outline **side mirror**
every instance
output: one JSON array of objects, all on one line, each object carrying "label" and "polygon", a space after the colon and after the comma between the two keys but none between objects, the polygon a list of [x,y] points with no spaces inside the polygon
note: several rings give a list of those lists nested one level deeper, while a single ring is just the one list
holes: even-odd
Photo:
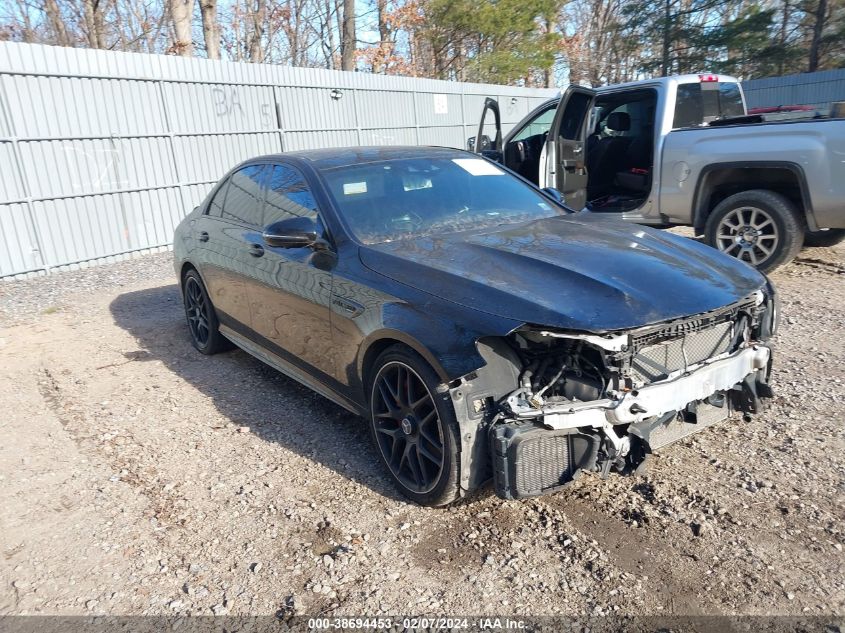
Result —
[{"label": "side mirror", "polygon": [[280,220],[271,224],[264,229],[262,236],[265,243],[270,246],[284,248],[295,248],[312,247],[319,242],[318,226],[315,221],[306,217],[295,217]]},{"label": "side mirror", "polygon": [[565,204],[565,200],[563,196],[557,189],[550,187],[546,187],[541,190],[548,196],[553,199],[561,205]]},{"label": "side mirror", "polygon": [[[489,150],[492,148],[492,141],[488,135],[484,134],[480,137],[480,151]],[[467,150],[471,152],[476,152],[476,137],[474,136],[467,139]]]}]

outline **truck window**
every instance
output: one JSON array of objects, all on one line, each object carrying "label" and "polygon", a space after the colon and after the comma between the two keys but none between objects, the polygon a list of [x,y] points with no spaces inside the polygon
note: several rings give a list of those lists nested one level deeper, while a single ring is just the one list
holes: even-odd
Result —
[{"label": "truck window", "polygon": [[564,111],[559,129],[559,137],[570,140],[577,140],[580,136],[581,129],[589,109],[589,102],[592,98],[591,96],[577,91],[576,93],[571,95]]},{"label": "truck window", "polygon": [[676,103],[673,124],[673,128],[696,127],[714,120],[745,115],[740,89],[737,83],[731,82],[701,82],[677,85]]},{"label": "truck window", "polygon": [[556,103],[542,112],[532,120],[517,134],[511,140],[510,142],[524,140],[533,136],[544,134],[548,132],[551,126],[556,109]]}]

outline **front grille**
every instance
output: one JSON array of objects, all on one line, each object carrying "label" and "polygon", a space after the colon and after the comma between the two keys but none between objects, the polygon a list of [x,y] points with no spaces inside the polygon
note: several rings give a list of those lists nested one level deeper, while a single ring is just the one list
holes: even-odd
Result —
[{"label": "front grille", "polygon": [[[640,347],[634,344],[631,365],[631,378],[636,385],[646,384],[666,378],[670,374],[701,362],[709,358],[729,351],[733,335],[732,321],[725,321],[702,329],[695,329],[695,322],[683,325],[681,331],[673,338],[666,340],[660,340],[659,332],[645,335]],[[651,343],[652,339],[660,342]]]}]

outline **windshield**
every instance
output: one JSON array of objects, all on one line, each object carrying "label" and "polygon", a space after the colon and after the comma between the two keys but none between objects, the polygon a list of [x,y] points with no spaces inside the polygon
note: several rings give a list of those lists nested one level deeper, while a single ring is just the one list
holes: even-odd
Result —
[{"label": "windshield", "polygon": [[400,239],[490,227],[567,214],[566,209],[555,204],[528,185],[486,160],[467,156],[456,158],[418,158],[383,161],[321,170],[340,211],[356,237],[365,244],[388,242]]}]

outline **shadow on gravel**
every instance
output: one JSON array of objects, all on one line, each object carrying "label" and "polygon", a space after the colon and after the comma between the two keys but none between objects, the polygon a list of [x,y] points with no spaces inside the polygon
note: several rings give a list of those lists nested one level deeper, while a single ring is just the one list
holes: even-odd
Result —
[{"label": "shadow on gravel", "polygon": [[[248,426],[251,432],[265,441],[278,443],[286,448],[335,471],[342,476],[364,484],[380,495],[394,499],[400,498],[388,480],[371,445],[366,422],[240,350],[235,350],[212,356],[203,356],[191,346],[181,301],[176,284],[121,294],[110,305],[110,310],[117,325],[135,337],[141,349],[125,353],[126,359],[137,362],[160,361],[170,370],[210,398],[222,416],[237,426]],[[210,427],[217,425],[211,420]]]}]

